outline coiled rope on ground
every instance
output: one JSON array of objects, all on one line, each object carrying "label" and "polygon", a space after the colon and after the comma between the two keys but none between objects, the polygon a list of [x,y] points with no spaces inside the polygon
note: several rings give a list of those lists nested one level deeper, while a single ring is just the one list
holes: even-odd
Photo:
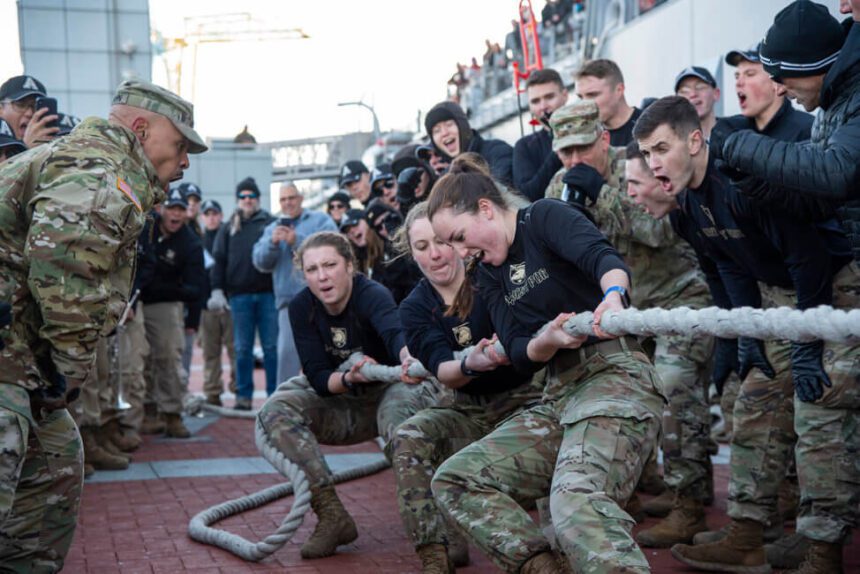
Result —
[{"label": "coiled rope on ground", "polygon": [[[749,337],[766,340],[781,339],[803,342],[817,339],[840,343],[860,342],[860,309],[842,310],[822,306],[802,311],[785,307],[768,309],[738,308],[729,310],[713,307],[696,310],[688,308],[638,310],[634,308],[604,313],[600,325],[603,330],[614,335],[630,334],[640,336],[675,335],[709,335],[725,338]],[[289,482],[219,504],[195,515],[189,525],[189,535],[195,540],[220,547],[246,560],[259,561],[275,552],[290,540],[300,526],[310,506],[309,486],[303,472],[271,444],[258,419],[255,430],[256,444],[261,453]],[[230,516],[265,505],[294,493],[295,498],[289,512],[275,533],[255,543],[228,532],[212,528],[211,525]],[[186,409],[193,414],[201,410],[228,417],[257,418],[257,411],[237,411],[207,404],[201,395],[187,400]],[[399,382],[402,367],[371,364],[361,366],[361,374],[370,380],[385,382]],[[390,466],[385,459],[377,462],[334,474],[334,482],[343,482],[372,474]],[[593,313],[586,312],[575,315],[565,323],[564,328],[571,335],[593,335]],[[296,377],[281,384],[277,390],[308,388],[304,377]],[[431,376],[423,366],[417,362],[408,369],[410,375],[421,378]],[[343,363],[338,370],[347,370],[363,357],[356,354]],[[473,347],[457,353],[458,359],[467,355]],[[503,356],[504,348],[497,342],[494,349]]]}]

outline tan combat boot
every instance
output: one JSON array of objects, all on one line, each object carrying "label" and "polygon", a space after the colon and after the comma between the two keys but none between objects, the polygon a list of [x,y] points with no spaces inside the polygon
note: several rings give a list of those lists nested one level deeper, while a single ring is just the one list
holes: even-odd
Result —
[{"label": "tan combat boot", "polygon": [[646,515],[653,517],[664,518],[673,510],[675,496],[671,490],[668,489],[661,494],[643,503],[642,504],[642,509]]},{"label": "tan combat boot", "polygon": [[325,486],[311,489],[311,506],[318,518],[318,522],[311,536],[303,545],[301,549],[301,556],[306,559],[323,558],[334,554],[338,545],[348,544],[358,537],[355,523],[342,504],[337,495],[333,486]]},{"label": "tan combat boot", "polygon": [[645,464],[636,490],[652,495],[661,495],[668,487],[659,472],[656,459],[649,459]]},{"label": "tan combat boot", "polygon": [[694,535],[707,529],[704,506],[703,502],[689,497],[677,496],[673,508],[667,517],[652,528],[639,532],[636,537],[636,541],[642,546],[656,548],[669,548],[676,544],[690,544]]},{"label": "tan combat boot", "polygon": [[191,437],[191,433],[183,423],[181,414],[175,413],[165,413],[163,416],[165,423],[165,436],[170,437],[183,439]]},{"label": "tan combat boot", "polygon": [[643,505],[640,498],[635,491],[628,500],[623,510],[630,515],[636,523],[641,523],[645,521],[646,515],[643,509]]},{"label": "tan combat boot", "polygon": [[422,563],[422,574],[455,574],[455,569],[448,557],[448,552],[446,548],[443,544],[427,544],[417,549],[417,553]]},{"label": "tan combat boot", "polygon": [[809,549],[803,562],[796,570],[786,571],[786,574],[840,574],[844,573],[842,556],[843,552],[843,545],[840,543],[829,543],[809,540]]},{"label": "tan combat boot", "polygon": [[85,426],[80,428],[81,436],[84,448],[84,455],[85,463],[91,465],[96,470],[123,470],[127,469],[129,464],[128,459],[113,455],[101,447],[97,439],[97,428]]},{"label": "tan combat boot", "polygon": [[85,462],[84,465],[84,478],[88,478],[94,474],[95,472],[95,468],[90,464]]},{"label": "tan combat boot", "polygon": [[731,572],[738,574],[769,574],[772,570],[766,559],[763,544],[763,524],[752,520],[732,520],[727,529],[725,538],[717,542],[695,546],[677,544],[671,548],[672,555],[684,564],[707,571]]},{"label": "tan combat boot", "polygon": [[131,428],[125,433],[117,419],[113,419],[103,426],[102,430],[106,438],[121,452],[130,452],[136,450],[142,442],[142,439],[138,433]]},{"label": "tan combat boot", "polygon": [[104,450],[114,456],[125,460],[130,463],[131,461],[131,457],[123,453],[114,443],[110,441],[104,427],[99,427],[95,429],[95,434],[98,445]]},{"label": "tan combat boot", "polygon": [[144,404],[144,419],[141,426],[140,432],[143,434],[162,434],[165,430],[165,425],[163,421],[159,419],[156,404]]},{"label": "tan combat boot", "polygon": [[[720,541],[726,537],[728,529],[730,525],[727,525],[718,530],[701,532],[695,535],[692,542],[695,545],[709,544]],[[784,536],[784,529],[783,522],[775,516],[773,516],[770,525],[764,528],[763,533],[763,540],[767,543],[773,542]]]},{"label": "tan combat boot", "polygon": [[559,564],[556,556],[552,552],[546,551],[535,555],[528,559],[522,566],[520,570],[520,574],[564,574]]}]

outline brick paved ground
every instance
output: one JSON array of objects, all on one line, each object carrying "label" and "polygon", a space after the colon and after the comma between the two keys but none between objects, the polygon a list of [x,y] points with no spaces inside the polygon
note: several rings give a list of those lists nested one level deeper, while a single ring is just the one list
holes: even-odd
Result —
[{"label": "brick paved ground", "polygon": [[[256,474],[244,476],[217,476],[89,483],[85,485],[79,527],[64,571],[71,573],[169,574],[187,572],[237,574],[247,572],[289,572],[293,574],[419,573],[419,563],[403,532],[394,497],[395,486],[391,470],[381,473],[337,486],[338,492],[358,525],[359,539],[334,557],[312,561],[301,561],[298,548],[306,540],[316,521],[310,513],[293,540],[272,556],[258,564],[247,563],[222,550],[194,542],[187,536],[187,525],[192,516],[209,506],[276,484],[279,478],[273,474]],[[148,437],[144,446],[134,454],[134,462],[256,456],[251,420],[221,419],[199,432],[193,440],[185,441]],[[287,512],[290,499],[223,521],[219,526],[247,538],[257,540],[273,532]],[[725,503],[728,468],[723,465],[716,465],[717,502],[709,513],[709,525],[718,527],[725,523]],[[691,572],[674,560],[667,551],[647,550],[654,573]],[[473,547],[471,566],[457,571],[466,574],[498,571]],[[848,573],[860,573],[860,534],[855,534],[853,544],[846,551]],[[327,454],[350,452],[378,452],[376,445],[370,441],[356,447],[324,449]],[[201,388],[198,349],[191,384],[192,390]],[[263,388],[261,372],[257,371],[257,389]],[[650,520],[638,528],[651,526],[655,521]]]}]

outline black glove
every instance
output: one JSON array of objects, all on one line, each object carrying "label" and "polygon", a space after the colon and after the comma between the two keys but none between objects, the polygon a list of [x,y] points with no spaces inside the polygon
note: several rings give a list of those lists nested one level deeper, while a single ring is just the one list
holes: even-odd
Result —
[{"label": "black glove", "polygon": [[723,150],[726,141],[731,134],[742,129],[749,129],[748,119],[742,117],[740,118],[722,118],[718,120],[712,129],[708,142],[710,156],[716,159],[724,159]]},{"label": "black glove", "polygon": [[739,369],[738,374],[742,382],[746,378],[747,374],[754,368],[758,368],[764,373],[767,378],[772,379],[775,377],[775,372],[768,360],[766,355],[763,341],[756,339],[741,336],[738,340],[738,357]]},{"label": "black glove", "polygon": [[566,172],[562,180],[569,190],[570,195],[567,200],[572,203],[576,203],[585,207],[586,197],[591,203],[595,202],[605,181],[603,177],[591,166],[583,163],[574,166]]},{"label": "black glove", "polygon": [[[4,329],[11,324],[12,318],[12,308],[10,304],[6,302],[0,302],[0,329]],[[0,351],[5,347],[5,345],[0,337]]]},{"label": "black glove", "polygon": [[726,381],[733,372],[737,373],[739,370],[737,342],[733,339],[729,339],[717,338],[715,349],[713,370],[711,376],[711,381],[715,386],[719,394],[722,394],[724,385]]},{"label": "black glove", "polygon": [[418,167],[409,167],[402,170],[398,176],[397,181],[397,192],[396,196],[398,201],[402,204],[411,206],[415,202],[416,198],[415,193],[421,181],[422,168]]},{"label": "black glove", "polygon": [[792,374],[796,397],[804,402],[813,402],[821,398],[824,392],[823,385],[831,388],[832,384],[822,365],[822,356],[824,345],[824,341],[814,341],[809,343],[792,343],[791,359],[792,363]]}]

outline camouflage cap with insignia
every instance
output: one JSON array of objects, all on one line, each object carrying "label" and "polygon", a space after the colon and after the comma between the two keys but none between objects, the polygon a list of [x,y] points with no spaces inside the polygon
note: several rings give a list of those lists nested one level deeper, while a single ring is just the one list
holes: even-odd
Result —
[{"label": "camouflage cap with insignia", "polygon": [[193,105],[189,102],[161,87],[145,81],[135,79],[122,82],[118,88],[112,102],[114,104],[122,104],[148,110],[167,117],[189,142],[188,152],[192,154],[202,153],[209,150],[203,139],[193,128]]},{"label": "camouflage cap with insignia", "polygon": [[581,100],[571,104],[567,105],[555,111],[550,118],[550,125],[553,131],[553,152],[571,146],[590,145],[599,138],[604,129],[599,121],[597,104],[592,100]]}]

